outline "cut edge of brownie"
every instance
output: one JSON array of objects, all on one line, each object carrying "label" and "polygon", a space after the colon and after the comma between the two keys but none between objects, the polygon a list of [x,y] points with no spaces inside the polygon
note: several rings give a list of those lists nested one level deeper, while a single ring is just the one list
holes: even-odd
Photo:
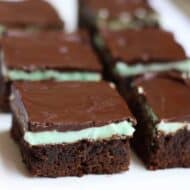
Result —
[{"label": "cut edge of brownie", "polygon": [[178,130],[174,133],[164,134],[164,132],[157,130],[155,126],[156,120],[157,118],[152,115],[148,115],[146,108],[146,99],[144,95],[138,93],[138,89],[134,87],[130,87],[131,93],[129,97],[126,93],[126,89],[124,85],[120,85],[120,91],[129,104],[130,109],[136,118],[138,123],[135,127],[135,131],[132,140],[131,139],[133,149],[142,160],[146,166],[148,170],[153,170],[179,167],[186,168],[190,168],[190,132],[187,128],[183,128]]},{"label": "cut edge of brownie", "polygon": [[130,157],[130,152],[129,137],[122,139],[115,139],[95,141],[82,140],[75,143],[69,144],[42,145],[32,146],[25,142],[22,134],[21,127],[18,122],[15,116],[13,116],[13,122],[11,130],[11,134],[13,138],[19,145],[23,160],[29,170],[33,176],[44,176],[48,177],[69,176],[81,176],[85,174],[109,174],[123,172],[129,169]]},{"label": "cut edge of brownie", "polygon": [[144,126],[140,125],[136,127],[136,131],[132,140],[132,145],[134,149],[138,156],[142,159],[146,166],[148,170],[153,170],[179,167],[188,168],[190,167],[190,148],[189,150],[190,142],[190,133],[187,129],[183,129],[179,130],[174,134],[170,134],[166,135],[162,133],[157,133],[157,135],[151,138],[152,137],[149,138],[146,133],[144,135],[142,131],[143,130],[141,130],[137,128],[142,128],[146,130]]},{"label": "cut edge of brownie", "polygon": [[[169,73],[172,75],[179,75],[184,78],[188,79],[189,77],[189,72],[187,69],[183,68],[185,65],[190,64],[190,60],[189,58],[186,54],[183,47],[175,40],[173,35],[169,32],[166,32],[161,30],[149,29],[144,29],[142,30],[153,31],[159,31],[160,33],[164,32],[164,34],[172,35],[169,37],[172,37],[176,46],[179,50],[181,52],[180,59],[179,58],[175,60],[170,61],[163,59],[163,58],[158,61],[155,58],[153,59],[144,61],[139,59],[139,58],[128,63],[128,61],[123,58],[121,57],[123,56],[113,56],[112,52],[107,43],[106,44],[106,39],[105,37],[107,34],[111,36],[110,33],[117,34],[122,33],[128,30],[116,31],[111,31],[104,29],[100,30],[100,31],[93,35],[93,43],[96,48],[96,50],[103,63],[104,67],[104,71],[105,75],[108,79],[113,81],[118,84],[122,82],[123,80],[128,83],[128,87],[130,85],[132,81],[146,74],[147,75],[155,75],[161,73],[166,74],[164,73]],[[122,70],[127,70],[127,66],[129,70],[133,68],[134,70],[136,66],[142,65],[145,64],[145,69],[147,66],[147,71],[141,72],[135,74],[135,72],[132,74],[123,74],[119,73],[121,69]],[[150,66],[150,67],[154,65],[159,64],[162,69],[158,70],[157,71],[153,69],[148,71],[148,67]],[[164,64],[162,63],[166,63],[165,69],[163,69],[163,68]],[[168,68],[170,63],[172,68],[168,69],[167,66]],[[131,29],[131,31],[136,31],[138,30]],[[172,66],[173,63],[173,68]],[[120,65],[122,66],[117,66]]]}]

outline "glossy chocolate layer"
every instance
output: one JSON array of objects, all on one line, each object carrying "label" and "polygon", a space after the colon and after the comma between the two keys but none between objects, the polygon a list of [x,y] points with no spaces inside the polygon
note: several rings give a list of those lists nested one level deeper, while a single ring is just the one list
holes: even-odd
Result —
[{"label": "glossy chocolate layer", "polygon": [[115,88],[111,88],[109,83],[103,82],[85,82],[87,83],[79,82],[66,82],[62,83],[50,82],[39,82],[35,83],[16,83],[13,85],[12,92],[14,96],[14,99],[12,99],[12,107],[17,117],[24,121],[29,123],[28,128],[29,131],[42,131],[47,130],[70,131],[74,131],[83,129],[91,127],[97,127],[116,122],[122,121],[131,118],[132,116],[124,100],[120,96]]},{"label": "glossy chocolate layer", "polygon": [[190,86],[181,79],[167,76],[161,76],[153,77],[153,76],[149,78],[146,78],[136,81],[136,85],[141,88],[148,104],[152,109],[153,111],[157,116],[159,120],[167,121],[180,122],[190,122]]},{"label": "glossy chocolate layer", "polygon": [[105,44],[108,49],[115,60],[120,60],[125,62],[130,65],[138,63],[142,63],[161,62],[177,61],[186,59],[186,55],[182,47],[175,41],[174,37],[171,33],[151,28],[153,29],[148,29],[134,30],[126,30],[115,32],[102,31],[102,36],[105,42]]},{"label": "glossy chocolate layer", "polygon": [[103,10],[107,10],[108,12],[108,17],[111,18],[117,17],[121,15],[122,13],[124,14],[128,13],[131,15],[135,14],[136,11],[141,10],[152,11],[147,1],[145,0],[111,0],[113,1],[107,0],[83,0],[83,3],[92,14],[97,15],[99,11]]},{"label": "glossy chocolate layer", "polygon": [[23,1],[12,1],[14,2],[6,1],[1,1],[0,4],[0,25],[2,25],[12,29],[15,28],[35,27],[46,28],[62,28],[63,24],[61,20],[56,12],[47,2],[40,0],[27,0]]},{"label": "glossy chocolate layer", "polygon": [[2,42],[3,46],[4,64],[9,69],[31,71],[49,69],[63,71],[78,70],[82,71],[97,72],[101,72],[102,68],[97,57],[94,52],[91,46],[89,37],[86,32],[82,31],[76,32],[78,33],[65,34],[62,32],[44,32],[38,33],[31,35],[18,35],[20,34],[10,36],[5,38]]}]

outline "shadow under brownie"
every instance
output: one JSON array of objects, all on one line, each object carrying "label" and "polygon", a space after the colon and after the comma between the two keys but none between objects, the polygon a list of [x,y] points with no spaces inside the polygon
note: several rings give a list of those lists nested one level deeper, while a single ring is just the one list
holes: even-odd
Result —
[{"label": "shadow under brownie", "polygon": [[115,88],[111,87],[109,83],[103,82],[70,82],[58,83],[50,82],[36,82],[30,83],[26,82],[20,83],[15,83],[12,85],[11,106],[14,117],[11,133],[13,137],[19,144],[24,162],[31,173],[36,176],[47,176],[51,177],[64,176],[79,176],[92,173],[97,174],[110,174],[128,170],[130,158],[129,140],[134,132],[133,126],[135,122],[125,102],[118,93]]}]

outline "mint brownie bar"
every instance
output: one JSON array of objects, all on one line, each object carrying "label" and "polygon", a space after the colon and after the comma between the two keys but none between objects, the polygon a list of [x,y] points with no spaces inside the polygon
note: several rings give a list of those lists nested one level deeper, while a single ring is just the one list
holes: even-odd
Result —
[{"label": "mint brownie bar", "polygon": [[[148,169],[152,170],[177,167],[190,167],[190,98],[189,100],[190,91],[189,84],[187,83],[181,78],[164,74],[162,75],[156,75],[140,77],[133,82],[133,88],[131,96],[128,96],[131,108],[137,120],[138,124],[136,127],[136,132],[134,133],[133,144],[134,149],[142,160],[143,160]],[[123,91],[123,93],[127,98],[127,93]]]},{"label": "mint brownie bar", "polygon": [[133,30],[126,30],[114,32],[103,30],[99,34],[99,36],[96,36],[95,41],[96,45],[99,50],[104,61],[108,71],[116,78],[133,78],[137,76],[150,73],[171,72],[178,74],[185,78],[189,78],[190,68],[190,60],[187,56],[183,48],[175,39],[172,33],[156,29],[150,28],[149,29]]},{"label": "mint brownie bar", "polygon": [[48,81],[44,82],[17,82],[12,85],[11,108],[14,116],[11,134],[18,143],[22,154],[23,160],[32,175],[39,176],[47,176],[51,177],[64,176],[80,176],[86,174],[109,174],[116,173],[128,170],[130,158],[129,140],[133,134],[135,121],[123,99],[120,96],[115,88],[110,83],[102,82],[69,82],[59,83]]},{"label": "mint brownie bar", "polygon": [[3,46],[1,54],[1,75],[7,80],[13,81],[16,80],[28,80],[32,81],[41,80],[47,80],[51,79],[60,81],[71,80],[88,80],[97,81],[102,79],[102,74],[101,76],[102,69],[101,65],[95,52],[94,52],[90,42],[90,38],[84,30],[81,30],[76,32],[68,34],[61,32],[54,31],[50,32],[42,32],[31,35],[24,34],[18,35],[14,35],[3,38],[2,42]]}]

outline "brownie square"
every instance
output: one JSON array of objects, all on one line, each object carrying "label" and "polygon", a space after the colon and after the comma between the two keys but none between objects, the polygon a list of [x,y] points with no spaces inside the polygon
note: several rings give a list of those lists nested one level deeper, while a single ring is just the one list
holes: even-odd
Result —
[{"label": "brownie square", "polygon": [[148,169],[154,170],[159,169],[179,167],[190,167],[190,129],[189,125],[190,117],[190,98],[189,100],[190,89],[189,85],[182,78],[174,77],[167,75],[154,75],[147,77],[147,76],[138,78],[134,81],[131,96],[127,96],[127,94],[123,92],[124,96],[129,99],[131,109],[137,120],[136,132],[134,133],[133,144],[134,149],[139,156],[144,162]]},{"label": "brownie square", "polygon": [[135,30],[125,30],[121,31],[113,32],[106,30],[102,30],[99,35],[95,39],[96,44],[99,50],[104,61],[108,68],[107,70],[113,75],[117,78],[132,78],[141,75],[149,73],[156,73],[174,71],[178,73],[184,77],[189,77],[190,69],[190,61],[181,45],[177,43],[172,33],[152,28],[147,29]]},{"label": "brownie square", "polygon": [[2,51],[2,75],[9,80],[45,80],[52,79],[61,81],[70,80],[101,80],[101,76],[102,68],[99,62],[98,58],[91,45],[89,37],[85,31],[82,30],[77,32],[68,34],[61,32],[44,32],[38,33],[34,35],[15,35],[4,38],[2,42],[3,46]]},{"label": "brownie square", "polygon": [[1,86],[2,96],[3,96],[8,94],[10,93],[5,90],[9,89],[9,84],[13,81],[17,80],[22,81],[39,81],[43,80],[70,81],[98,81],[102,80],[102,67],[98,57],[94,51],[91,45],[90,39],[86,31],[82,30],[76,32],[67,34],[60,31],[49,31],[32,34],[27,34],[24,32],[20,32],[11,36],[7,36],[2,39],[2,45],[0,69],[1,80],[5,83]]},{"label": "brownie square", "polygon": [[62,29],[63,27],[63,23],[54,9],[50,4],[42,0],[26,0],[24,1],[1,1],[0,4],[0,32],[1,34],[7,31],[21,30],[25,31],[30,32],[38,30],[57,29]]},{"label": "brownie square", "polygon": [[99,29],[106,28],[110,30],[119,30],[131,28],[157,27],[158,27],[158,16],[156,12],[154,11],[146,0],[140,0],[136,1],[132,0],[103,0],[105,1],[99,0],[81,0],[81,9],[80,13],[81,17],[81,24],[89,27],[96,30]]},{"label": "brownie square", "polygon": [[130,157],[129,140],[134,131],[133,126],[135,122],[127,106],[114,87],[108,83],[104,82],[70,82],[58,83],[48,81],[44,82],[35,82],[31,83],[27,82],[17,82],[12,85],[11,106],[14,117],[12,128],[12,135],[19,144],[24,162],[31,173],[36,176],[49,176],[53,177],[62,176],[79,176],[90,173],[101,174],[109,174],[128,170]]}]

